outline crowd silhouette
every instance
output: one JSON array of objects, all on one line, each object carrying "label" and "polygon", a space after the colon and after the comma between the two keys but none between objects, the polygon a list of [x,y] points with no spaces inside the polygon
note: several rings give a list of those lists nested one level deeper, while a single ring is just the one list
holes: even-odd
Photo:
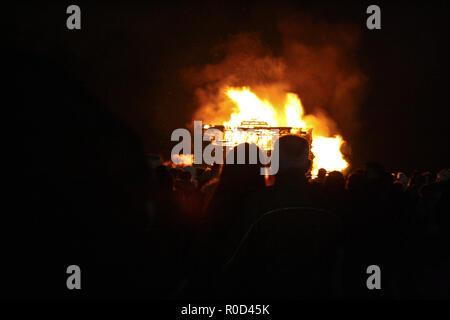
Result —
[{"label": "crowd silhouette", "polygon": [[[257,164],[174,167],[164,163],[158,156],[145,154],[135,133],[115,117],[80,84],[50,64],[27,56],[16,70],[16,97],[20,97],[15,125],[22,139],[17,154],[18,175],[12,184],[14,208],[6,217],[10,237],[8,254],[3,265],[6,269],[6,284],[1,287],[4,295],[16,297],[87,298],[129,297],[150,298],[368,298],[449,298],[450,280],[449,198],[450,170],[444,169],[435,175],[429,172],[387,172],[380,164],[371,163],[346,175],[321,169],[315,179],[307,176],[311,166],[308,143],[301,137],[290,135],[279,138],[280,167],[272,186],[267,186]],[[82,291],[68,291],[65,286],[66,266],[78,264],[83,274]],[[381,290],[368,290],[366,269],[370,264],[381,267]]]}]

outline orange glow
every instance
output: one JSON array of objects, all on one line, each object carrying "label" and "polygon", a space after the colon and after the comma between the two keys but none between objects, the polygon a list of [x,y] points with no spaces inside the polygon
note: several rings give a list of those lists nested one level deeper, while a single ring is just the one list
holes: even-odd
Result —
[{"label": "orange glow", "polygon": [[226,93],[229,98],[235,103],[238,108],[238,112],[232,113],[229,121],[224,123],[225,126],[230,127],[239,127],[243,121],[253,120],[255,119],[266,122],[270,126],[276,126],[275,113],[271,104],[267,101],[260,100],[249,88],[246,87],[242,88],[229,88]]},{"label": "orange glow", "polygon": [[[290,133],[295,134],[302,130],[312,129],[312,146],[311,150],[314,155],[312,174],[314,177],[320,168],[324,168],[328,171],[342,171],[348,167],[348,164],[340,150],[344,140],[340,135],[332,136],[326,134],[329,130],[327,123],[327,118],[310,115],[305,116],[303,106],[300,99],[297,94],[291,93],[286,93],[281,97],[273,97],[279,101],[284,101],[283,105],[274,106],[276,105],[269,100],[260,98],[248,87],[226,87],[225,94],[234,104],[234,108],[230,112],[229,118],[222,121],[226,129],[225,134],[225,140],[235,144],[246,142],[255,143],[260,147],[264,149],[272,148],[270,144],[271,140],[270,127],[292,127]],[[246,125],[250,128],[261,128],[255,132],[249,132],[236,129]],[[267,127],[267,129],[261,129]]]},{"label": "orange glow", "polygon": [[312,146],[311,150],[315,157],[313,163],[313,170],[312,174],[317,176],[317,173],[320,168],[324,168],[328,171],[341,171],[347,168],[348,164],[345,160],[340,150],[343,140],[341,136],[337,135],[336,137],[327,137],[317,136],[313,138],[312,142]]},{"label": "orange glow", "polygon": [[180,155],[175,154],[174,156],[173,154],[171,159],[172,161],[175,165],[184,166],[190,166],[193,164],[194,160],[193,157],[195,156],[192,154],[178,154]]}]

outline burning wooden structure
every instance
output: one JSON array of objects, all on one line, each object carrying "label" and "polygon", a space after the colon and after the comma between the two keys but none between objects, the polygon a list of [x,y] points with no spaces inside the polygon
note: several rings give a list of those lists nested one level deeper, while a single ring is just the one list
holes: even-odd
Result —
[{"label": "burning wooden structure", "polygon": [[236,146],[241,143],[254,143],[260,148],[266,150],[271,150],[274,148],[271,144],[273,140],[273,137],[281,137],[285,135],[294,134],[305,138],[311,146],[312,140],[312,129],[304,130],[301,128],[285,126],[269,126],[267,122],[255,119],[242,121],[238,127],[231,127],[223,125],[204,125],[203,129],[203,133],[205,136],[208,129],[215,129],[220,130],[223,134],[223,140],[218,142],[214,141],[214,136],[211,136],[211,143],[218,143],[222,146],[231,148]]}]

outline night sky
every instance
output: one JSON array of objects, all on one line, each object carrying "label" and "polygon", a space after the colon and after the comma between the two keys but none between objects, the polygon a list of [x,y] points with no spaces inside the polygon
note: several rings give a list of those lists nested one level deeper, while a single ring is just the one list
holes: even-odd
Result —
[{"label": "night sky", "polygon": [[[307,16],[314,24],[343,24],[351,26],[360,37],[352,56],[366,80],[361,92],[361,98],[351,121],[357,121],[357,128],[337,121],[342,133],[352,148],[351,162],[355,168],[369,161],[378,161],[389,169],[400,170],[438,170],[450,164],[449,132],[447,46],[448,38],[448,1],[392,2],[376,2],[382,9],[382,29],[373,31],[366,28],[366,8],[373,2],[363,1],[292,1],[248,1],[236,2],[190,1],[183,4],[165,1],[158,4],[151,1],[117,4],[78,2],[82,12],[82,30],[70,31],[66,29],[66,7],[72,3],[19,5],[4,14],[8,25],[8,39],[12,44],[6,50],[25,52],[54,61],[83,82],[89,90],[139,134],[148,152],[170,153],[170,135],[173,129],[188,126],[197,107],[193,87],[187,84],[184,76],[187,70],[198,68],[220,60],[214,49],[237,34],[255,33],[275,57],[280,54],[281,38],[279,22],[285,19],[301,19]],[[310,36],[314,39],[314,30],[310,30]]]}]

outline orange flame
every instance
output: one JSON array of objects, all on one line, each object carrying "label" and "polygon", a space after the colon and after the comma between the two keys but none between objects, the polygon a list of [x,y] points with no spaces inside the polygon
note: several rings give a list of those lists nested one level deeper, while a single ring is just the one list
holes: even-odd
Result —
[{"label": "orange flame", "polygon": [[[342,171],[348,167],[348,164],[340,150],[344,140],[340,135],[332,136],[325,135],[328,131],[326,119],[317,117],[313,115],[304,116],[304,109],[300,99],[295,93],[286,93],[284,99],[284,108],[276,108],[270,101],[261,99],[247,87],[228,87],[225,91],[228,98],[233,101],[236,107],[231,114],[229,120],[224,122],[224,126],[229,129],[240,127],[243,122],[251,120],[259,122],[272,127],[282,127],[280,126],[293,127],[291,133],[296,133],[301,129],[305,130],[312,129],[312,146],[311,150],[314,155],[312,171],[312,175],[317,175],[318,169],[323,168],[329,171]],[[266,148],[270,147],[268,144],[270,140],[270,136],[253,135],[237,130],[227,130],[225,134],[225,140],[235,142],[233,143],[252,142],[256,143],[262,148]]]}]

